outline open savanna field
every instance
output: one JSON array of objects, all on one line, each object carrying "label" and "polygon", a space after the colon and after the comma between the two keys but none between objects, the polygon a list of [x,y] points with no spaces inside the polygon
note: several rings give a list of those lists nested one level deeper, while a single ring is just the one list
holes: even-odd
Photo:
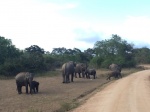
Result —
[{"label": "open savanna field", "polygon": [[[108,84],[116,80],[112,79],[111,81],[106,80],[107,74],[108,74],[109,70],[105,69],[98,69],[97,72],[97,77],[95,80],[91,75],[91,79],[81,78],[74,78],[74,82],[73,83],[63,84],[62,81],[61,71],[59,70],[58,70],[44,74],[37,74],[34,79],[35,80],[39,82],[40,82],[39,90],[38,94],[29,95],[31,94],[25,94],[25,87],[21,88],[23,89],[23,94],[19,95],[16,90],[16,85],[15,80],[14,78],[10,79],[0,79],[0,112],[64,112],[71,109],[75,108],[81,104],[85,102],[84,101],[90,97],[98,91],[99,91],[103,88]],[[123,77],[137,71],[141,70],[143,69],[130,68],[132,69],[123,69],[122,72]]]}]

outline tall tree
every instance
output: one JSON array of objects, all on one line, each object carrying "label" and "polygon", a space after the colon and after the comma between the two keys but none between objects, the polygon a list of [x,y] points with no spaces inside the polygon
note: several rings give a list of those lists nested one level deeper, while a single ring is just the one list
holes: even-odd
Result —
[{"label": "tall tree", "polygon": [[101,65],[105,66],[105,67],[112,63],[116,63],[121,65],[124,66],[134,66],[133,53],[133,44],[126,43],[128,42],[126,41],[121,39],[121,37],[117,35],[112,35],[112,37],[110,39],[106,40],[106,39],[101,41],[97,41],[94,46],[95,52],[96,52],[96,56],[102,58],[100,59],[104,61],[102,63]]},{"label": "tall tree", "polygon": [[4,38],[6,37],[1,37],[0,35],[0,64],[2,64],[9,58],[14,58],[18,57],[20,53],[19,49],[17,49],[13,44],[12,46],[12,41],[9,39]]},{"label": "tall tree", "polygon": [[134,51],[134,56],[136,63],[142,64],[146,64],[150,63],[150,49],[146,47],[142,47],[144,48],[135,48]]}]

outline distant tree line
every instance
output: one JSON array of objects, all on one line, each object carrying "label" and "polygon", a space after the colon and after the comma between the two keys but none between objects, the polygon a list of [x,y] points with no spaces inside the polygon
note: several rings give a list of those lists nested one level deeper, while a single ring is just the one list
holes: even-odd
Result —
[{"label": "distant tree line", "polygon": [[107,39],[100,41],[98,41],[95,43],[93,48],[88,48],[88,49],[83,51],[83,53],[80,49],[76,48],[72,49],[67,49],[63,47],[59,48],[53,48],[52,52],[46,51],[42,48],[37,45],[31,45],[30,47],[26,48],[23,50],[21,50],[17,48],[13,45],[11,40],[0,36],[0,75],[11,76],[13,76],[22,71],[37,72],[44,72],[52,70],[54,70],[57,68],[61,67],[63,63],[71,60],[76,62],[80,62],[87,63],[91,66],[97,68],[108,68],[108,67],[111,63],[115,63],[118,64],[123,67],[135,67],[137,63],[138,64],[146,63],[150,63],[150,49],[145,47],[141,48],[136,48],[132,47],[135,45],[129,43],[126,41],[121,39],[121,37],[117,35],[112,35],[111,39]]}]

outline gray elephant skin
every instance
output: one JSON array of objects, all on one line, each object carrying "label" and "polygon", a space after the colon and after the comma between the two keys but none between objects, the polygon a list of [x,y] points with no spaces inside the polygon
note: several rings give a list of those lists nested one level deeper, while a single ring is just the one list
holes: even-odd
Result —
[{"label": "gray elephant skin", "polygon": [[113,71],[117,71],[121,72],[121,67],[118,65],[113,63],[113,65],[112,63],[109,67],[109,69]]},{"label": "gray elephant skin", "polygon": [[19,73],[15,76],[15,77],[17,88],[18,94],[21,94],[22,92],[22,86],[25,86],[26,90],[26,93],[28,93],[28,87],[30,84],[30,94],[32,94],[32,87],[31,89],[32,85],[32,81],[34,76],[32,73],[26,72],[21,72]]},{"label": "gray elephant skin", "polygon": [[117,71],[111,71],[108,75],[107,79],[105,80],[110,80],[112,76],[113,77],[116,79],[117,78],[122,78],[121,72]]},{"label": "gray elephant skin", "polygon": [[39,89],[39,82],[35,81],[30,82],[33,83],[31,85],[33,86],[31,88],[34,93],[38,93]]},{"label": "gray elephant skin", "polygon": [[81,74],[82,72],[82,77],[85,77],[85,72],[88,66],[87,65],[87,64],[82,63],[78,63],[77,65],[76,63],[75,72],[75,76],[77,79],[77,74],[79,74],[79,78],[81,78]]},{"label": "gray elephant skin", "polygon": [[63,83],[70,83],[70,74],[71,76],[71,82],[73,82],[73,80],[75,69],[76,64],[72,61],[70,61],[68,62],[63,64],[62,67],[62,71]]},{"label": "gray elephant skin", "polygon": [[94,69],[87,69],[85,72],[87,78],[90,79],[90,75],[94,76],[93,77],[94,80],[96,77],[96,70]]}]

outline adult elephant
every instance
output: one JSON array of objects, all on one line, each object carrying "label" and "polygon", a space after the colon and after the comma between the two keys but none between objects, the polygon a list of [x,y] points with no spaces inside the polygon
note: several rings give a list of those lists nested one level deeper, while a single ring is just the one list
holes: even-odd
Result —
[{"label": "adult elephant", "polygon": [[25,86],[26,90],[26,93],[28,93],[28,87],[30,84],[30,94],[32,94],[32,87],[31,89],[32,85],[32,81],[34,76],[32,73],[26,72],[21,72],[19,73],[15,76],[15,77],[17,88],[18,94],[21,94],[22,92],[22,86]]},{"label": "adult elephant", "polygon": [[82,63],[78,63],[75,68],[75,76],[77,79],[77,74],[79,74],[79,78],[81,78],[81,74],[82,72],[82,77],[85,77],[85,72],[88,66],[87,65],[87,64]]},{"label": "adult elephant", "polygon": [[113,64],[110,65],[109,68],[111,71],[117,71],[121,72],[121,67],[118,65],[113,63]]},{"label": "adult elephant", "polygon": [[72,61],[70,61],[68,62],[63,64],[62,67],[62,71],[63,83],[70,83],[70,74],[71,76],[71,82],[73,82],[73,80],[75,69],[76,64]]},{"label": "adult elephant", "polygon": [[85,72],[87,78],[90,79],[90,75],[93,75],[93,79],[97,78],[96,77],[96,70],[94,69],[87,69]]}]

